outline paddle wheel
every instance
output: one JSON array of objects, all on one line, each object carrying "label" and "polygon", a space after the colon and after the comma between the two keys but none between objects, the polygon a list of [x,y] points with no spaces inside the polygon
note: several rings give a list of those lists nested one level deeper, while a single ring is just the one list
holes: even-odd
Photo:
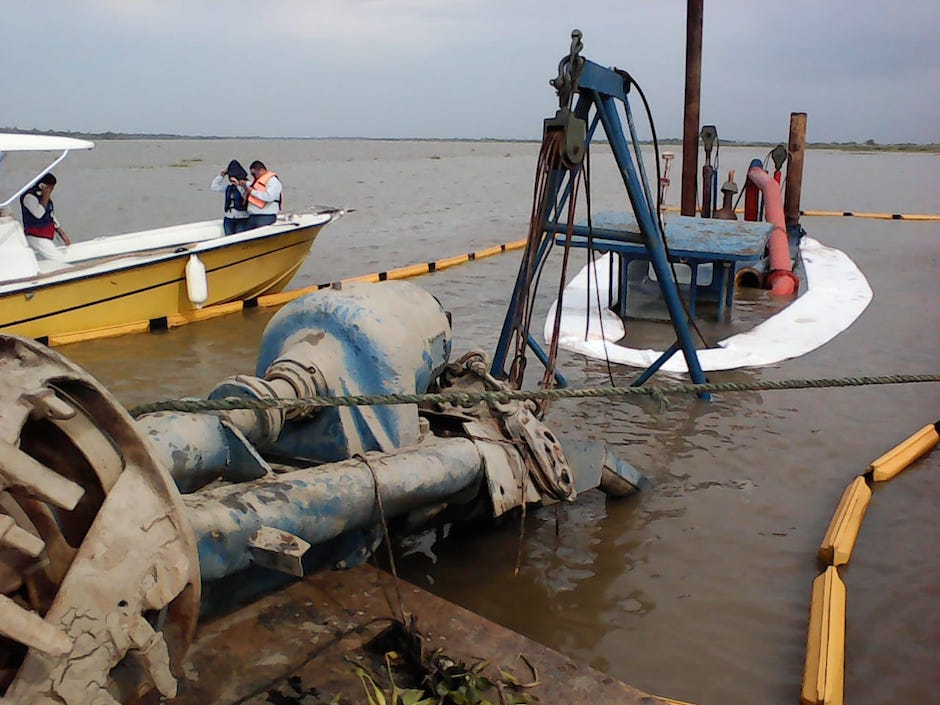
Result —
[{"label": "paddle wheel", "polygon": [[165,697],[176,693],[176,683],[171,674],[192,638],[198,614],[200,587],[196,546],[170,475],[157,464],[132,419],[108,391],[70,361],[39,344],[23,339],[4,337],[0,339],[0,473],[0,526],[4,527],[0,563],[3,590],[0,599],[0,656],[6,701],[29,703],[128,702],[155,686]]}]

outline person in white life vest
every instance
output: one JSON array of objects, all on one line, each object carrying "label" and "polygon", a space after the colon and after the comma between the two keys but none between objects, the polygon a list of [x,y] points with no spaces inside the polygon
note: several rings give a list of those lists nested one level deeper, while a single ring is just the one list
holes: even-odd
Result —
[{"label": "person in white life vest", "polygon": [[54,207],[51,196],[58,179],[51,173],[46,173],[26,192],[20,198],[24,230],[27,242],[38,255],[47,259],[60,261],[64,259],[64,250],[53,243],[57,233],[67,247],[72,243],[60,225],[54,213]]},{"label": "person in white life vest", "polygon": [[268,170],[260,160],[253,161],[249,168],[252,178],[250,184],[246,181],[242,182],[246,189],[247,208],[249,215],[248,230],[274,223],[281,207],[283,187],[277,175],[272,171]]}]

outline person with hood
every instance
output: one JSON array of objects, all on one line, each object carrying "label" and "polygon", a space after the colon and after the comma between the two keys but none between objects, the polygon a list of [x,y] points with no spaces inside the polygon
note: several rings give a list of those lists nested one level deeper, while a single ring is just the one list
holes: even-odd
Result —
[{"label": "person with hood", "polygon": [[232,160],[224,170],[214,178],[210,186],[211,191],[224,191],[225,195],[223,228],[226,235],[243,232],[248,229],[248,221],[249,215],[247,208],[246,189],[244,185],[248,175],[246,171],[237,160]]},{"label": "person with hood", "polygon": [[38,255],[47,259],[60,261],[64,259],[63,248],[58,247],[53,243],[57,233],[67,247],[72,243],[60,225],[54,213],[54,206],[51,196],[57,181],[56,177],[51,173],[46,173],[27,191],[20,198],[24,230],[28,244]]}]

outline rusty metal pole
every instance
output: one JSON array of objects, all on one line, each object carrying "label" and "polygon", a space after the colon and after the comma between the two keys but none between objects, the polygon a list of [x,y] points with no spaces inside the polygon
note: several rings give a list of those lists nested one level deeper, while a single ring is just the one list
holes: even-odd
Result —
[{"label": "rusty metal pole", "polygon": [[800,219],[800,205],[805,145],[807,113],[793,112],[790,117],[788,150],[789,154],[788,159],[784,208],[786,226],[798,224]]},{"label": "rusty metal pole", "polygon": [[688,216],[695,216],[699,124],[700,110],[702,40],[703,32],[703,0],[688,0],[687,5],[686,70],[681,192],[681,215]]}]

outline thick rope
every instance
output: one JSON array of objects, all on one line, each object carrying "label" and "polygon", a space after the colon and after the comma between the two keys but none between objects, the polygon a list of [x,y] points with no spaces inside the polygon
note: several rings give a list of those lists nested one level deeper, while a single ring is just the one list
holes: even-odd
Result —
[{"label": "thick rope", "polygon": [[940,382],[940,374],[925,374],[782,380],[772,381],[708,383],[642,387],[615,387],[568,389],[512,390],[412,394],[358,395],[329,397],[277,398],[256,399],[236,397],[214,400],[168,400],[139,405],[129,410],[133,418],[160,411],[206,412],[245,409],[262,409],[309,410],[328,407],[433,403],[447,403],[470,407],[480,402],[503,403],[513,400],[554,400],[568,398],[596,398],[613,399],[634,396],[645,396],[661,401],[670,395],[685,394],[811,389],[933,382]]},{"label": "thick rope", "polygon": [[[363,463],[369,470],[372,476],[374,488],[374,496],[379,515],[385,543],[387,548],[390,567],[393,578],[393,583],[397,599],[399,614],[403,628],[406,624],[404,607],[400,589],[398,576],[394,558],[394,554],[381,496],[380,485],[377,472],[369,460],[365,455],[357,453],[352,457]],[[394,613],[394,608],[386,595],[390,610]]]}]

